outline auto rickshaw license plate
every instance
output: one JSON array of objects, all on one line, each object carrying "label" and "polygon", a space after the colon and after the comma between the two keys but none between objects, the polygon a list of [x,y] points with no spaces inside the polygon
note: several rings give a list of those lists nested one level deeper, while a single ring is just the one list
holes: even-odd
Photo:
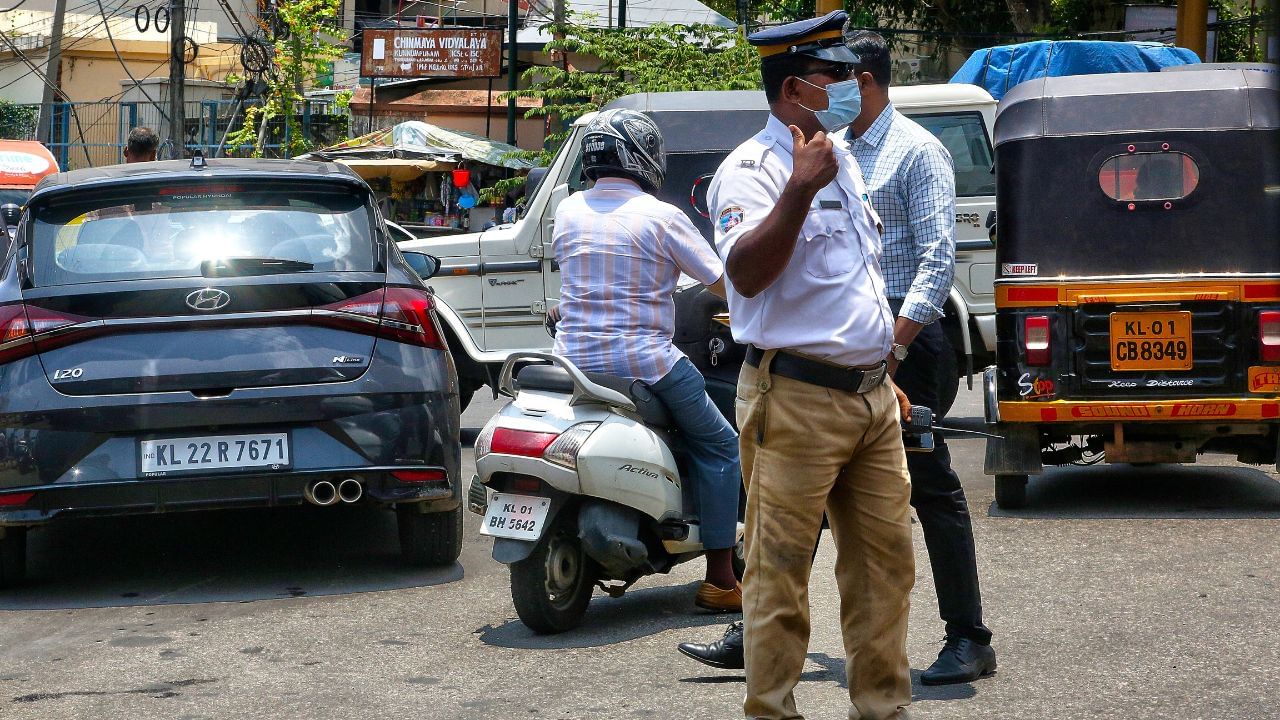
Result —
[{"label": "auto rickshaw license plate", "polygon": [[1115,371],[1190,370],[1193,364],[1191,312],[1168,312],[1164,313],[1111,313],[1110,319],[1111,367]]}]

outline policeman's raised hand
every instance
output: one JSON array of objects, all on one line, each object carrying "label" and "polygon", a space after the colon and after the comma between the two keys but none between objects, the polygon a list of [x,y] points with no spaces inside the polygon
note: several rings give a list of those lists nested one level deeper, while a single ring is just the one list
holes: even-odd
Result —
[{"label": "policeman's raised hand", "polygon": [[839,166],[834,154],[834,144],[821,130],[806,142],[803,132],[795,125],[789,126],[793,139],[793,166],[792,181],[800,184],[803,189],[811,195],[832,182],[836,177]]}]

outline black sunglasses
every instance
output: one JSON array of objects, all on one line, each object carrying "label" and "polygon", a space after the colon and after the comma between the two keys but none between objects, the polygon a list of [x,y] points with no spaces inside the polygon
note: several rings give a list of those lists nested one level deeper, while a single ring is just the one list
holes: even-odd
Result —
[{"label": "black sunglasses", "polygon": [[802,77],[811,75],[820,74],[825,75],[838,82],[846,80],[853,76],[854,72],[854,65],[846,63],[836,63],[807,71],[801,75]]}]

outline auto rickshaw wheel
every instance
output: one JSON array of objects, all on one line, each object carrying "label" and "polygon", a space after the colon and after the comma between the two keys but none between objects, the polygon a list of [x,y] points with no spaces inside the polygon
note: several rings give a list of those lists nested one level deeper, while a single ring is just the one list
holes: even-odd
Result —
[{"label": "auto rickshaw wheel", "polygon": [[1027,501],[1027,495],[1028,475],[1020,474],[1016,475],[995,475],[995,497],[997,507],[1003,510],[1013,510],[1025,508]]}]

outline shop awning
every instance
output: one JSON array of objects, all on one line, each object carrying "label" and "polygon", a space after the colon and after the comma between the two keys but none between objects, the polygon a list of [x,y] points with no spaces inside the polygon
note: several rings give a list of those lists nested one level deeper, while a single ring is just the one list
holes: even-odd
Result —
[{"label": "shop awning", "polygon": [[460,153],[466,160],[511,169],[528,169],[534,166],[531,162],[513,155],[521,151],[517,147],[465,131],[445,128],[419,121],[406,121],[395,126],[391,131],[398,146],[400,143],[423,145],[449,149]]},{"label": "shop awning", "polygon": [[382,159],[347,157],[338,157],[335,161],[350,168],[366,180],[378,178],[387,178],[396,182],[411,182],[427,172],[444,171],[456,167],[456,163],[430,160],[388,158]]},{"label": "shop awning", "polygon": [[[417,160],[456,164],[462,160],[514,169],[527,169],[533,167],[531,162],[511,156],[520,151],[516,147],[463,131],[443,128],[420,121],[406,121],[387,129],[381,130],[303,155],[299,159],[324,161],[351,160]],[[442,166],[435,169],[449,169],[452,165]]]}]

